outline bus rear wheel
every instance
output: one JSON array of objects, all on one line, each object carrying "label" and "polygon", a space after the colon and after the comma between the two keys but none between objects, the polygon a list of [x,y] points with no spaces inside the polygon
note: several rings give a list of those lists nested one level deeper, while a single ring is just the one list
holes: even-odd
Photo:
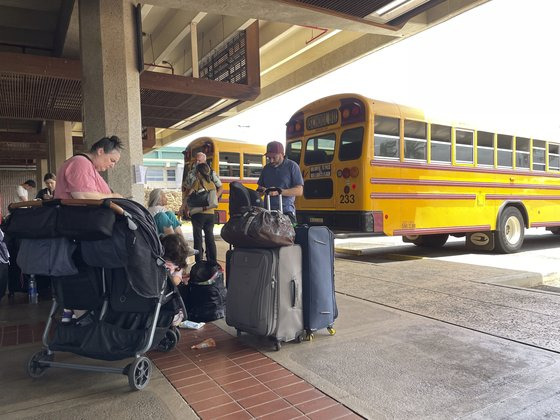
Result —
[{"label": "bus rear wheel", "polygon": [[499,224],[499,228],[495,233],[496,240],[495,247],[496,251],[503,253],[515,253],[521,248],[524,238],[524,222],[520,211],[514,207],[507,207],[500,216]]},{"label": "bus rear wheel", "polygon": [[409,237],[409,238],[413,244],[420,247],[435,248],[439,248],[443,247],[449,238],[449,234],[435,234],[431,235],[419,235],[414,239]]}]

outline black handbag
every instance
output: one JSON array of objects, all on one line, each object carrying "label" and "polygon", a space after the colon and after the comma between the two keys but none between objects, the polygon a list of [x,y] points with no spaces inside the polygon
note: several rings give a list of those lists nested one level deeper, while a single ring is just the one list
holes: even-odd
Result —
[{"label": "black handbag", "polygon": [[209,207],[209,193],[207,189],[202,189],[198,191],[193,191],[187,198],[187,204],[189,208],[202,207]]}]

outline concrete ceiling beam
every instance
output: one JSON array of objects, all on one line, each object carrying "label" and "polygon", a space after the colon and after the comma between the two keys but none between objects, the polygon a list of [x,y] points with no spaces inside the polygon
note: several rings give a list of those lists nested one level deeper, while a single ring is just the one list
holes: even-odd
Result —
[{"label": "concrete ceiling beam", "polygon": [[160,63],[163,61],[168,59],[172,51],[174,51],[180,43],[188,37],[192,39],[191,34],[192,29],[197,27],[198,23],[202,21],[207,14],[203,12],[196,15],[191,21],[191,22],[178,32],[174,37],[167,45],[163,51],[156,57],[155,62]]},{"label": "concrete ceiling beam", "polygon": [[45,143],[40,143],[34,142],[30,143],[22,142],[10,142],[0,141],[0,148],[3,152],[3,158],[17,159],[34,158],[47,158],[48,152],[48,145]]},{"label": "concrete ceiling beam", "polygon": [[53,48],[53,36],[52,32],[46,31],[24,29],[5,27],[0,27],[0,43],[12,44],[24,47],[43,49],[50,50]]},{"label": "concrete ceiling beam", "polygon": [[[207,57],[222,46],[226,40],[239,31],[244,30],[256,20],[224,16],[213,16],[212,19],[205,19],[197,26],[198,42],[198,55],[200,63]],[[190,75],[192,71],[192,60],[190,46],[185,43],[181,43],[171,52],[169,60],[173,65],[177,74]]]},{"label": "concrete ceiling beam", "polygon": [[0,6],[0,26],[5,27],[13,27],[16,22],[18,28],[29,30],[42,31],[54,31],[57,24],[58,16],[56,12],[49,12],[34,10],[18,7]]},{"label": "concrete ceiling beam", "polygon": [[184,30],[189,24],[198,14],[181,10],[175,12],[164,25],[160,25],[161,29],[160,30],[147,35],[152,38],[148,42],[149,48],[143,52],[146,59],[149,57],[149,61],[155,64],[161,64],[161,61],[165,60],[167,55],[172,48],[169,48],[170,44],[174,43],[173,47],[174,48],[179,41],[184,38],[189,32]]}]

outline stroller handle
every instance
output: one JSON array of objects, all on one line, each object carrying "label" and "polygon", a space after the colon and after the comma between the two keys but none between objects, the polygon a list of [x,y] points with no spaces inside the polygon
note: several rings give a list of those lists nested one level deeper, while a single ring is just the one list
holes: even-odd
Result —
[{"label": "stroller handle", "polygon": [[37,207],[61,204],[69,206],[104,206],[108,207],[118,215],[124,215],[124,210],[118,205],[114,203],[109,199],[55,199],[51,200],[34,200],[15,203],[11,203],[8,207],[9,210],[26,207]]}]

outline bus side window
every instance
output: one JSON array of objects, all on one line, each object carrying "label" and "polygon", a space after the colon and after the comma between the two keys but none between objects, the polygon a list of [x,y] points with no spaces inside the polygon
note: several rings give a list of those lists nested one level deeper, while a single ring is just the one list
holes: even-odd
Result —
[{"label": "bus side window", "polygon": [[530,157],[529,153],[530,147],[530,141],[528,138],[516,137],[516,168],[521,169],[530,169]]},{"label": "bus side window", "polygon": [[400,120],[397,118],[385,117],[376,115],[374,118],[374,156],[378,157],[399,158],[400,150],[399,151],[400,137]]},{"label": "bus side window", "polygon": [[427,131],[426,129],[427,125],[425,122],[405,120],[404,125],[404,157],[407,159],[412,159],[426,161],[427,157]]},{"label": "bus side window", "polygon": [[513,168],[513,136],[508,135],[498,134],[498,141],[497,145],[498,151],[498,166],[500,167]]},{"label": "bus side window", "polygon": [[545,145],[546,145],[545,141],[533,139],[533,144],[532,152],[533,156],[533,171],[546,171],[546,164],[545,160],[546,152]]},{"label": "bus side window", "polygon": [[243,159],[243,178],[252,177],[259,177],[262,171],[263,166],[262,159],[262,155],[248,154],[244,152]]},{"label": "bus side window", "polygon": [[341,136],[341,142],[339,150],[339,160],[344,161],[357,159],[361,157],[362,152],[364,129],[363,127],[358,127],[350,129],[344,131]]},{"label": "bus side window", "polygon": [[457,129],[455,131],[455,144],[456,162],[461,163],[474,163],[474,132],[469,130]]},{"label": "bus side window", "polygon": [[478,165],[489,166],[494,167],[494,134],[489,132],[479,131],[477,133],[477,161]]},{"label": "bus side window", "polygon": [[560,149],[559,151],[560,146],[557,144],[548,143],[548,150],[549,164],[548,168],[549,170],[558,171],[560,170]]},{"label": "bus side window", "polygon": [[240,177],[240,153],[224,152],[219,152],[219,176],[232,177]]},{"label": "bus side window", "polygon": [[437,124],[431,124],[431,138],[430,143],[431,157],[431,161],[434,162],[451,163],[451,127]]}]

